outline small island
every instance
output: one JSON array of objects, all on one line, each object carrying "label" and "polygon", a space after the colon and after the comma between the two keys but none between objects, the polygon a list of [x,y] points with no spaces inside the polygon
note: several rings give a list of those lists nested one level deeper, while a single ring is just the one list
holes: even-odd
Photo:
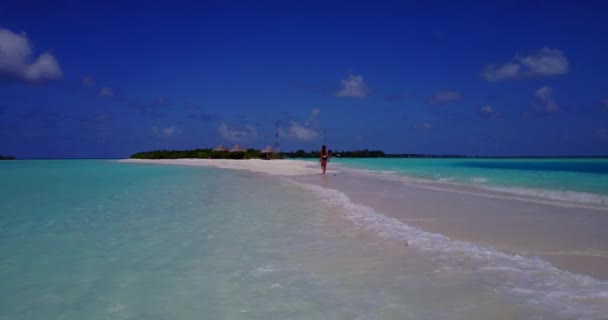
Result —
[{"label": "small island", "polygon": [[[267,147],[262,150],[252,149],[244,149],[237,145],[230,150],[220,145],[214,149],[208,148],[203,149],[181,150],[160,150],[141,152],[135,153],[129,157],[133,159],[266,159],[307,158],[319,158],[319,150],[314,150],[307,152],[301,149],[296,151],[282,152],[275,152],[272,148]],[[419,154],[387,154],[381,150],[372,150],[365,149],[350,151],[329,150],[331,157],[344,158],[462,158],[467,156],[457,155],[441,155]]]},{"label": "small island", "polygon": [[13,156],[6,156],[0,155],[0,160],[14,160],[17,159]]},{"label": "small island", "polygon": [[277,153],[263,153],[259,150],[255,149],[245,149],[237,151],[221,150],[216,150],[207,148],[205,149],[181,150],[159,150],[135,153],[129,157],[133,159],[269,159],[282,159],[281,154]]}]

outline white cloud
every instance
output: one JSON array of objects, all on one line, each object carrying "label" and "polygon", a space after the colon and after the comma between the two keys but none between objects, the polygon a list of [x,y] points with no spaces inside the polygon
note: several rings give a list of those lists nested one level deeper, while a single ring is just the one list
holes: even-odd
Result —
[{"label": "white cloud", "polygon": [[536,96],[543,104],[543,106],[547,112],[556,112],[560,111],[560,108],[555,101],[552,96],[552,88],[548,86],[544,86],[546,87],[539,88],[536,92]]},{"label": "white cloud", "polygon": [[257,129],[251,125],[247,125],[240,127],[232,127],[222,122],[219,127],[218,131],[223,138],[223,139],[233,141],[245,141],[254,139],[258,136]]},{"label": "white cloud", "polygon": [[568,72],[569,65],[567,60],[562,51],[557,49],[552,49],[545,47],[536,55],[524,57],[519,59],[521,63],[529,68],[529,74],[535,76],[547,76],[564,74]]},{"label": "white cloud", "polygon": [[490,118],[496,117],[497,115],[496,111],[495,111],[491,105],[487,105],[482,107],[478,110],[478,113],[481,117]]},{"label": "white cloud", "polygon": [[519,78],[526,76],[535,76],[537,77],[558,75],[567,73],[569,69],[569,64],[567,59],[561,50],[557,49],[553,49],[545,47],[536,54],[523,57],[516,56],[515,61],[506,63],[500,67],[492,66],[486,67],[483,73],[483,77],[488,81],[495,81]]},{"label": "white cloud", "polygon": [[320,134],[313,128],[303,126],[293,121],[288,128],[286,134],[289,137],[298,140],[308,141],[316,139]]},{"label": "white cloud", "polygon": [[99,91],[99,96],[104,97],[113,97],[114,95],[113,89],[109,87],[102,87]]},{"label": "white cloud", "polygon": [[494,111],[492,107],[493,106],[487,105],[483,107],[480,109],[480,113],[481,112],[485,113],[490,114],[494,113]]},{"label": "white cloud", "polygon": [[152,126],[152,133],[157,136],[160,137],[164,138],[173,136],[177,131],[176,130],[175,126],[165,127]]},{"label": "white cloud", "polygon": [[601,128],[596,130],[596,135],[602,140],[608,140],[608,129],[604,128]]},{"label": "white cloud", "polygon": [[302,124],[295,121],[292,121],[286,129],[280,128],[279,132],[281,136],[296,140],[309,141],[313,140],[319,137],[318,124],[317,120],[320,114],[320,109],[316,108],[311,110],[311,114],[309,118]]},{"label": "white cloud", "polygon": [[484,78],[489,81],[496,81],[506,79],[513,78],[519,75],[521,67],[521,65],[514,63],[508,63],[497,69],[495,66],[488,66],[484,71]]},{"label": "white cloud", "polygon": [[320,109],[318,108],[314,108],[311,110],[311,114],[310,116],[305,123],[306,128],[307,127],[310,127],[317,126],[317,120],[320,114]]},{"label": "white cloud", "polygon": [[62,72],[56,59],[53,55],[47,52],[42,54],[37,58],[33,60],[32,53],[32,47],[25,33],[18,34],[6,29],[0,28],[0,79],[2,78],[32,83],[54,80],[62,78]]},{"label": "white cloud", "polygon": [[351,73],[348,79],[344,80],[341,80],[342,89],[335,93],[336,96],[343,97],[347,97],[360,98],[368,96],[370,91],[367,86],[363,81],[363,77],[359,75],[355,75]]},{"label": "white cloud", "polygon": [[435,106],[437,106],[462,100],[464,97],[462,93],[455,91],[438,91],[440,92],[435,92],[429,99],[429,104]]},{"label": "white cloud", "polygon": [[175,132],[175,127],[173,126],[171,127],[167,127],[162,129],[161,131],[163,135],[168,136],[173,135]]}]

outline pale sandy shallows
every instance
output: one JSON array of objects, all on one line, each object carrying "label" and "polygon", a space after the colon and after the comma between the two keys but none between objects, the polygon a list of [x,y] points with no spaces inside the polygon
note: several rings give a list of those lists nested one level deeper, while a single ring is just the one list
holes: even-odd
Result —
[{"label": "pale sandy shallows", "polygon": [[481,190],[471,193],[464,192],[470,187],[460,187],[455,191],[424,188],[379,177],[371,177],[350,174],[345,170],[337,171],[330,165],[329,174],[321,175],[321,168],[318,162],[297,160],[236,160],[202,159],[151,160],[127,159],[120,162],[200,166],[244,170],[280,176],[291,176],[295,181],[337,190],[344,193],[355,203],[370,207],[387,216],[423,230],[444,235],[456,240],[461,240],[498,249],[505,252],[527,256],[538,256],[565,270],[594,277],[601,280],[608,280],[608,215],[602,210],[552,204],[547,201],[521,201],[509,196],[484,191],[484,196],[478,195]]},{"label": "pale sandy shallows", "polygon": [[296,160],[257,160],[259,159],[243,160],[213,159],[162,159],[158,160],[140,159],[125,159],[118,162],[135,163],[170,164],[175,165],[203,166],[207,166],[228,169],[232,169],[245,170],[255,172],[265,173],[273,175],[290,176],[316,174],[321,173],[321,168],[319,162]]}]

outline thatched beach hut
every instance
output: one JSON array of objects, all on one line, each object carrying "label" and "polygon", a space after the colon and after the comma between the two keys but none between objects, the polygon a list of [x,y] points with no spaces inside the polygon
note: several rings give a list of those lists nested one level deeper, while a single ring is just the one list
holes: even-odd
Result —
[{"label": "thatched beach hut", "polygon": [[211,151],[216,152],[226,152],[229,150],[223,145],[221,144],[217,146]]},{"label": "thatched beach hut", "polygon": [[234,153],[239,152],[243,153],[247,151],[238,144],[237,144],[233,146],[234,147],[230,149],[229,152]]},{"label": "thatched beach hut", "polygon": [[277,152],[270,146],[266,146],[265,148],[261,150],[262,155],[263,154],[274,153]]},{"label": "thatched beach hut", "polygon": [[264,156],[263,159],[270,160],[275,156],[272,155],[276,153],[276,151],[270,146],[266,146],[265,148],[260,151],[260,153]]}]

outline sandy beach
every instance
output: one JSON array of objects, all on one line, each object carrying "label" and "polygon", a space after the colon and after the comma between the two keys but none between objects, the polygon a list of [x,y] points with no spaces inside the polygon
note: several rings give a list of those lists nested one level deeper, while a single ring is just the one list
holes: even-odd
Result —
[{"label": "sandy beach", "polygon": [[285,177],[289,177],[295,181],[337,190],[344,193],[355,203],[370,207],[382,214],[426,231],[440,234],[451,238],[493,248],[510,254],[541,258],[564,270],[593,277],[600,280],[608,280],[608,228],[608,215],[605,208],[588,208],[521,197],[506,196],[500,193],[467,189],[447,188],[405,183],[367,175],[359,175],[333,168],[323,177],[316,162],[297,160],[266,161],[262,160],[221,160],[201,159],[149,160],[127,159],[120,162],[215,167],[225,169],[234,169]]},{"label": "sandy beach", "polygon": [[[198,166],[206,166],[227,169],[243,170],[280,176],[292,176],[316,174],[320,173],[318,162],[295,160],[261,160],[257,159],[245,160],[213,159],[162,159],[158,160],[136,159],[125,159],[118,162],[131,163],[139,163],[158,164],[175,165]],[[328,171],[328,174],[337,172],[335,171]]]}]

